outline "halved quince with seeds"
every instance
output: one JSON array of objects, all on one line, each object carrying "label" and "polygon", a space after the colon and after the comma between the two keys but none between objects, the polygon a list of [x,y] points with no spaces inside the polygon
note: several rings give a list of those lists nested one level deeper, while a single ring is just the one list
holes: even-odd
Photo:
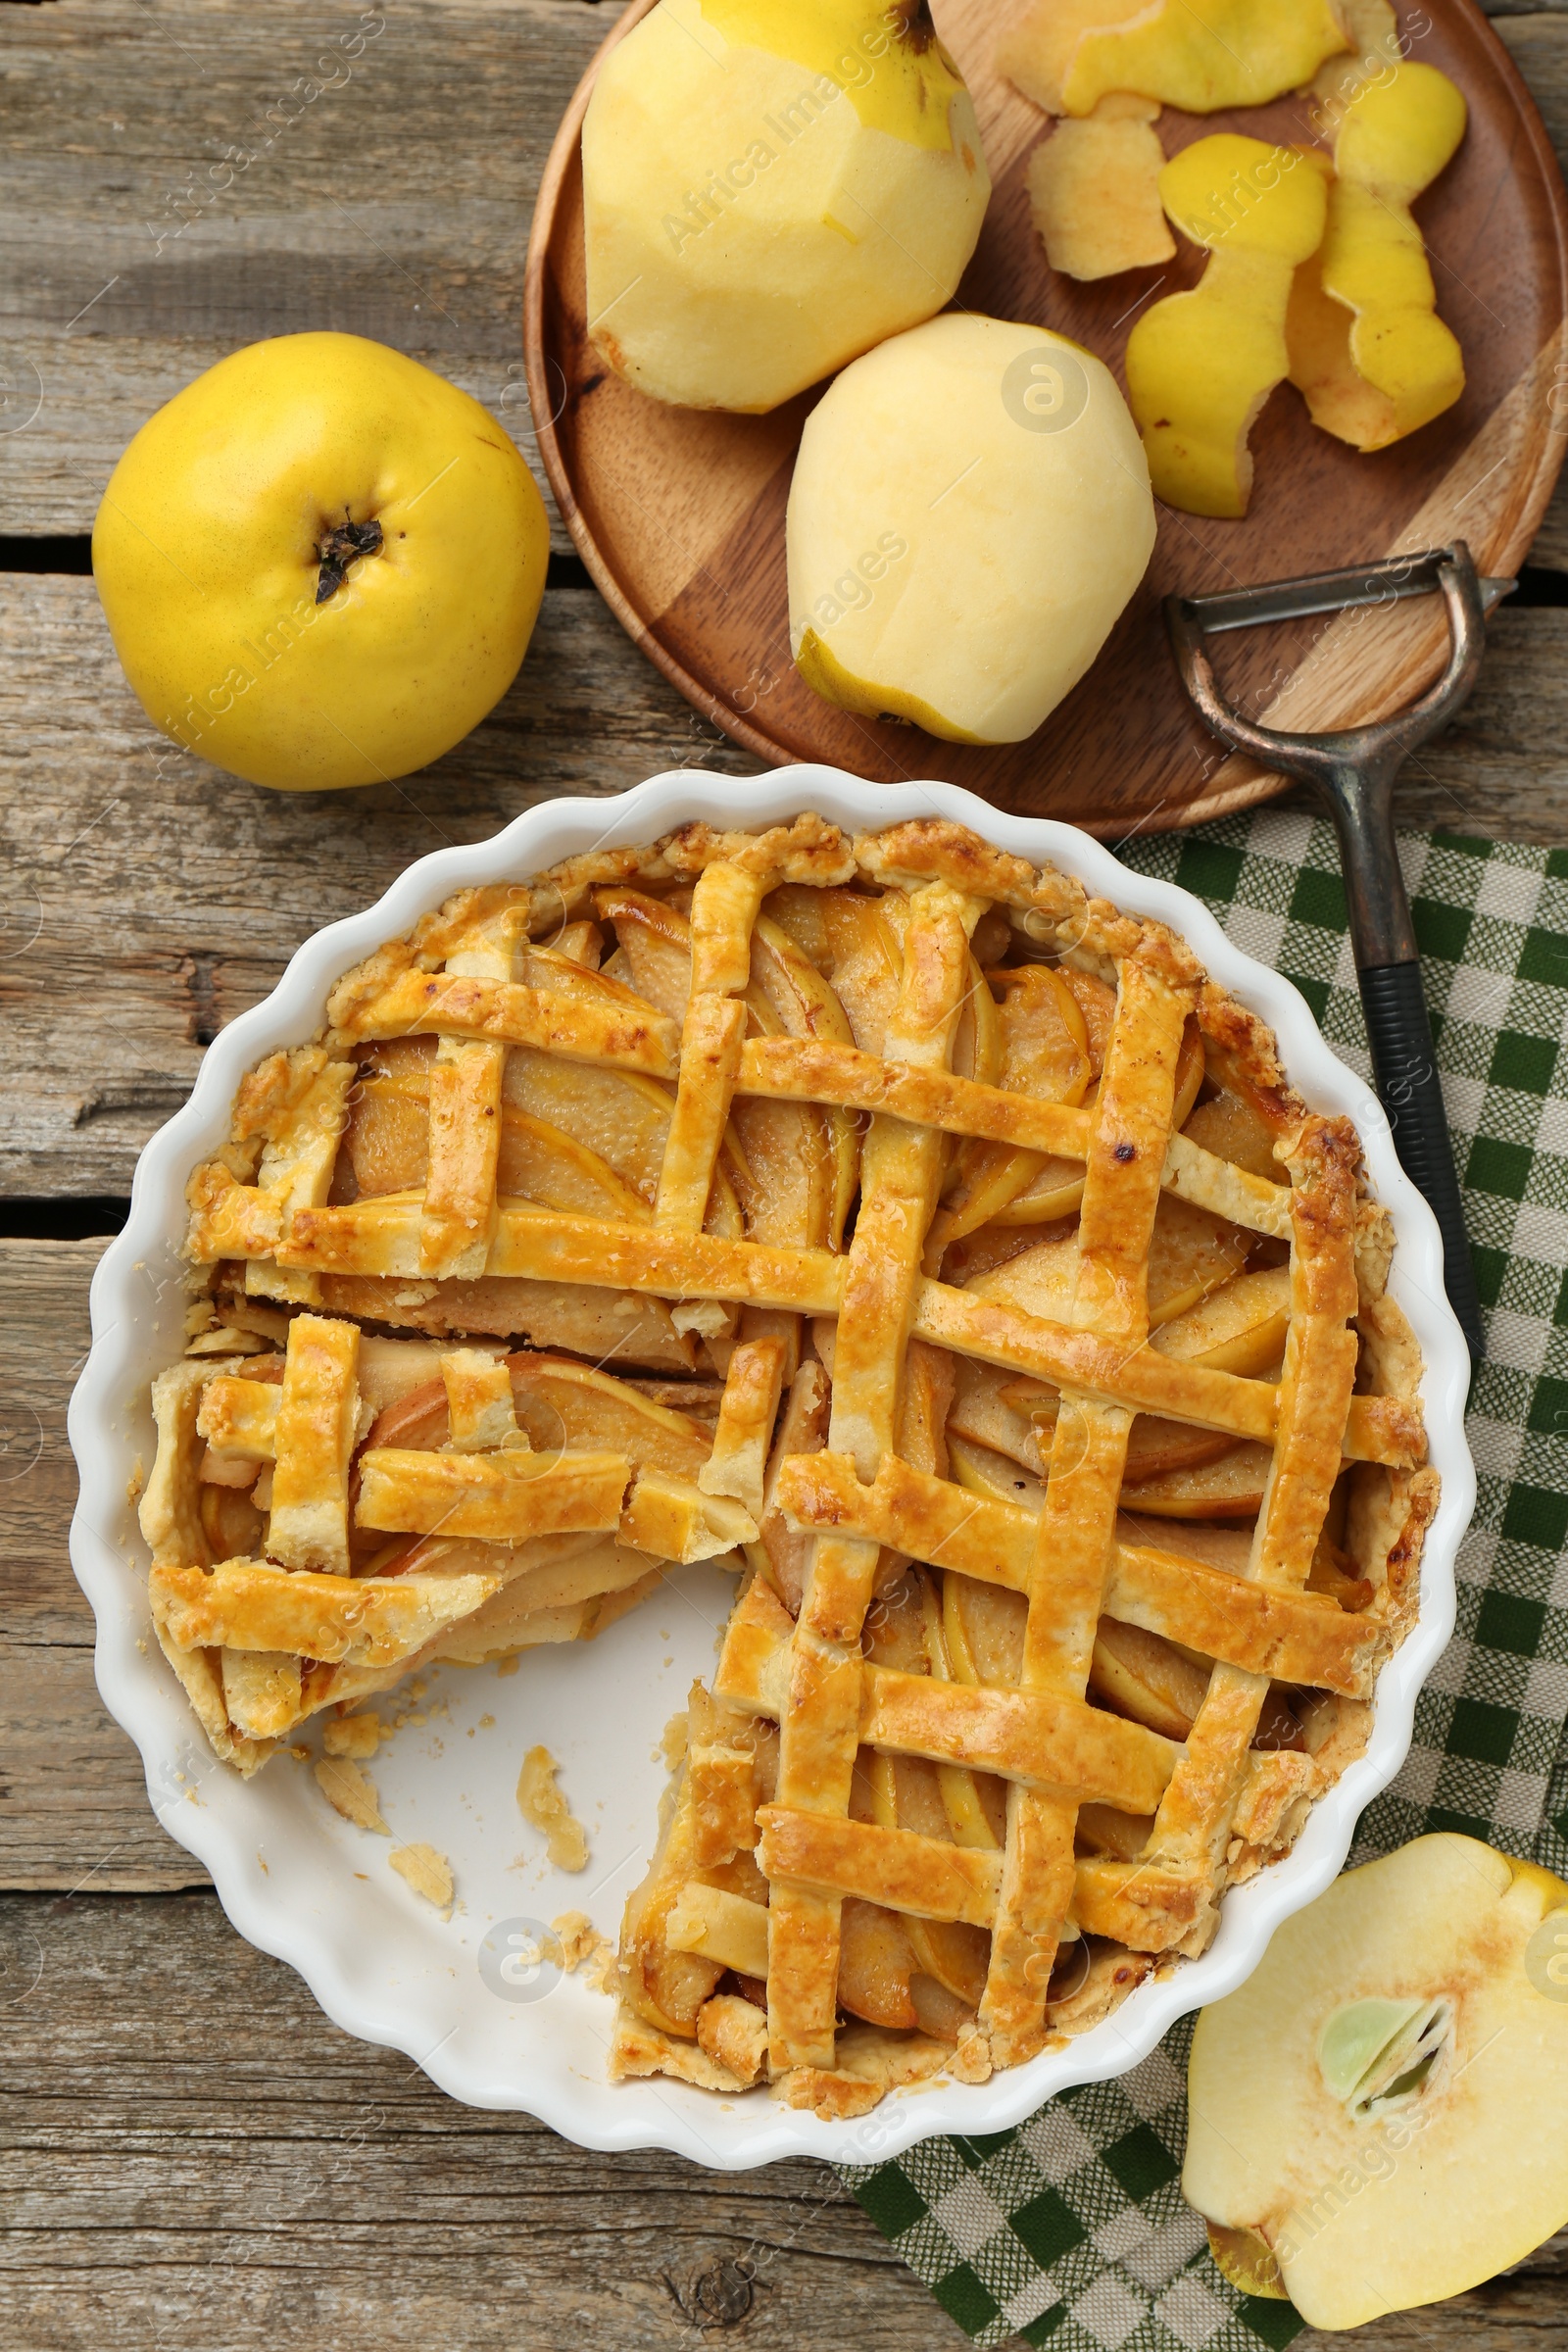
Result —
[{"label": "halved quince with seeds", "polygon": [[1200,2016],[1192,2051],[1185,2195],[1207,2220],[1216,2262],[1244,2291],[1289,2296],[1311,2326],[1338,2329],[1466,2291],[1521,2258],[1568,2221],[1568,2148],[1560,2125],[1568,2090],[1568,1886],[1539,1867],[1506,1857],[1468,1838],[1446,1834],[1426,1837],[1346,1877],[1281,1928],[1251,1980]]}]

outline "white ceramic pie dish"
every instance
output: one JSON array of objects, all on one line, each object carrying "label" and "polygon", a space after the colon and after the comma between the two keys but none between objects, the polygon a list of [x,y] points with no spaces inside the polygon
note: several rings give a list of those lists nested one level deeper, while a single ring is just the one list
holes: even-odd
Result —
[{"label": "white ceramic pie dish", "polygon": [[[716,2169],[739,2169],[796,2154],[871,2163],[937,2132],[990,2132],[1018,2123],[1063,2087],[1119,2075],[1149,2053],[1176,2018],[1226,1993],[1250,1975],[1279,1923],[1321,1891],[1342,1867],[1358,1814],[1395,1776],[1409,1746],[1415,1698],[1452,1631],[1455,1554],[1475,1500],[1463,1424],[1470,1359],[1442,1286],[1442,1244],[1433,1215],[1399,1168],[1385,1116],[1367,1085],[1333,1054],[1297,989],[1232,945],[1200,903],[1173,885],[1137,876],[1074,827],[1005,815],[946,784],[871,785],[833,768],[800,765],[749,780],[671,771],[611,800],[559,799],[528,811],[489,843],[440,851],[411,867],[372,908],[323,929],[301,948],[272,995],[222,1032],[207,1054],[191,1100],[142,1152],[127,1225],[104,1255],[91,1286],[93,1347],[71,1404],[69,1430],[81,1480],[71,1555],[97,1618],[96,1675],[106,1705],[138,1744],[159,1821],[209,1869],[228,1917],[246,1938],[296,1968],[332,2020],[360,2038],[404,2049],[447,2093],[469,2104],[529,2112],[579,2144],[607,2150],[658,2146]],[[431,1675],[423,1724],[406,1724],[373,1765],[384,1810],[399,1840],[426,1839],[452,1858],[461,1899],[447,1923],[387,1868],[388,1842],[330,1812],[307,1770],[280,1756],[249,1783],[215,1761],[150,1634],[142,1544],[127,1491],[154,1451],[148,1386],[182,1348],[184,1187],[189,1170],[226,1139],[233,1091],[263,1054],[309,1039],[338,974],[463,886],[521,877],[596,846],[650,841],[688,818],[729,826],[774,823],[807,807],[856,830],[935,813],[966,824],[1004,849],[1078,875],[1091,890],[1182,932],[1215,977],[1274,1027],[1289,1075],[1311,1107],[1350,1116],[1398,1237],[1392,1286],[1426,1358],[1422,1400],[1443,1500],[1425,1544],[1419,1621],[1382,1674],[1368,1750],[1318,1802],[1290,1856],[1226,1895],[1219,1935],[1206,1956],[1140,1988],[1091,2034],[979,2085],[941,2083],[891,2097],[860,2121],[828,2123],[756,2093],[727,2101],[663,2079],[611,2084],[604,2076],[612,2006],[578,1978],[528,1961],[528,1937],[565,1910],[584,1910],[613,1939],[624,1895],[645,1868],[662,1777],[657,1741],[695,1675],[708,1675],[732,1587],[722,1572],[698,1567],[595,1642],[527,1651],[513,1675],[447,1667]],[[514,1804],[522,1750],[541,1741],[561,1760],[563,1786],[589,1831],[593,1857],[580,1879],[552,1870]]]}]

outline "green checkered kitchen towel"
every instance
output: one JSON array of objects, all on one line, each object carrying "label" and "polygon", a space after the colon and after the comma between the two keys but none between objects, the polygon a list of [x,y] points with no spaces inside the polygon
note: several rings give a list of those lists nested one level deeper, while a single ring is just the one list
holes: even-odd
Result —
[{"label": "green checkered kitchen towel", "polygon": [[[1417,1705],[1413,1749],[1396,1780],[1362,1818],[1352,1861],[1365,1861],[1428,1830],[1456,1830],[1568,1872],[1568,854],[1440,835],[1400,840],[1488,1335],[1467,1422],[1480,1484],[1474,1524],[1458,1555],[1458,1630]],[[1126,2077],[1063,2093],[1013,2132],[925,2141],[892,2162],[842,2169],[857,2198],[948,2312],[983,2347],[1017,2337],[1074,2352],[1252,2352],[1286,2345],[1303,2325],[1292,2306],[1240,2294],[1209,2262],[1203,2228],[1179,2195],[1191,2019]],[[1272,810],[1132,844],[1122,855],[1137,871],[1174,880],[1205,902],[1239,947],[1294,979],[1340,1055],[1364,1076],[1370,1071],[1335,841],[1329,824],[1304,813]]]}]

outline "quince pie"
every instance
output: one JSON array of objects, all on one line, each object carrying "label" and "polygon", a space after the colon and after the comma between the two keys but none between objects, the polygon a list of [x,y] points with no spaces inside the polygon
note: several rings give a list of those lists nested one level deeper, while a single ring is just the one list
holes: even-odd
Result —
[{"label": "quince pie", "polygon": [[594,852],[522,884],[466,891],[339,981],[318,1040],[265,1060],[240,1088],[229,1145],[191,1179],[189,1253],[205,1273],[185,1357],[155,1384],[159,1456],[143,1502],[156,1631],[218,1753],[247,1773],[312,1713],[350,1706],[422,1665],[593,1635],[685,1561],[721,1560],[740,1581],[716,1674],[691,1694],[686,1748],[652,1867],[625,1910],[612,2066],[734,2091],[766,2076],[786,2100],[841,2116],[936,2068],[975,2081],[1102,2018],[1139,1980],[1205,1947],[1224,1888],[1289,1848],[1311,1803],[1364,1744],[1376,1673],[1414,1616],[1420,1545],[1438,1496],[1420,1421],[1416,1343],[1386,1286],[1393,1240],[1346,1120],[1309,1113],[1279,1067],[1272,1038],[1173,935],[939,820],[853,838],[807,814],[758,834],[687,825],[652,847]]}]

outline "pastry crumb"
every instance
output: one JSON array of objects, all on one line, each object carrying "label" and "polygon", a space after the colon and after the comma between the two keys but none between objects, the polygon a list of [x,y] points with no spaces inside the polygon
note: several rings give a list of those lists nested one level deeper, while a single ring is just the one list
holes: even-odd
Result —
[{"label": "pastry crumb", "polygon": [[391,1835],[381,1814],[378,1795],[373,1783],[357,1762],[347,1758],[322,1757],[315,1766],[315,1777],[326,1799],[340,1815],[356,1826],[385,1835]]},{"label": "pastry crumb", "polygon": [[551,1924],[559,1947],[559,1964],[564,1973],[572,1974],[583,1968],[591,1984],[596,1970],[602,1973],[606,1955],[613,1956],[613,1949],[609,1940],[597,1931],[586,1914],[580,1911],[568,1911],[556,1918]]},{"label": "pastry crumb", "polygon": [[190,1341],[218,1327],[219,1317],[209,1295],[204,1292],[187,1306],[183,1321],[183,1330],[186,1341]]},{"label": "pastry crumb", "polygon": [[498,1678],[514,1675],[517,1672],[519,1663],[518,1653],[514,1652],[499,1659],[496,1668]]},{"label": "pastry crumb", "polygon": [[417,1842],[394,1848],[389,1857],[390,1865],[415,1892],[450,1918],[454,1894],[454,1882],[450,1862],[429,1843]]},{"label": "pastry crumb", "polygon": [[127,1504],[134,1509],[138,1504],[145,1488],[145,1469],[142,1455],[138,1452],[134,1457],[131,1471],[127,1480],[125,1492]]},{"label": "pastry crumb", "polygon": [[538,1744],[525,1754],[517,1786],[517,1801],[524,1816],[545,1835],[550,1859],[555,1866],[568,1872],[582,1871],[588,1859],[587,1837],[582,1825],[572,1816],[568,1802],[555,1783],[560,1766],[547,1748]]},{"label": "pastry crumb", "polygon": [[609,1939],[601,1939],[599,1947],[583,1967],[583,1981],[592,1991],[608,1997],[618,1998],[620,1991],[618,1956],[614,1943]]},{"label": "pastry crumb", "polygon": [[372,1709],[326,1724],[323,1735],[323,1747],[328,1757],[364,1760],[373,1756],[384,1735],[380,1718]]},{"label": "pastry crumb", "polygon": [[662,1760],[667,1770],[675,1772],[686,1757],[688,1741],[688,1720],[686,1712],[682,1710],[671,1716],[664,1727],[658,1747],[652,1752],[654,1761]]}]

